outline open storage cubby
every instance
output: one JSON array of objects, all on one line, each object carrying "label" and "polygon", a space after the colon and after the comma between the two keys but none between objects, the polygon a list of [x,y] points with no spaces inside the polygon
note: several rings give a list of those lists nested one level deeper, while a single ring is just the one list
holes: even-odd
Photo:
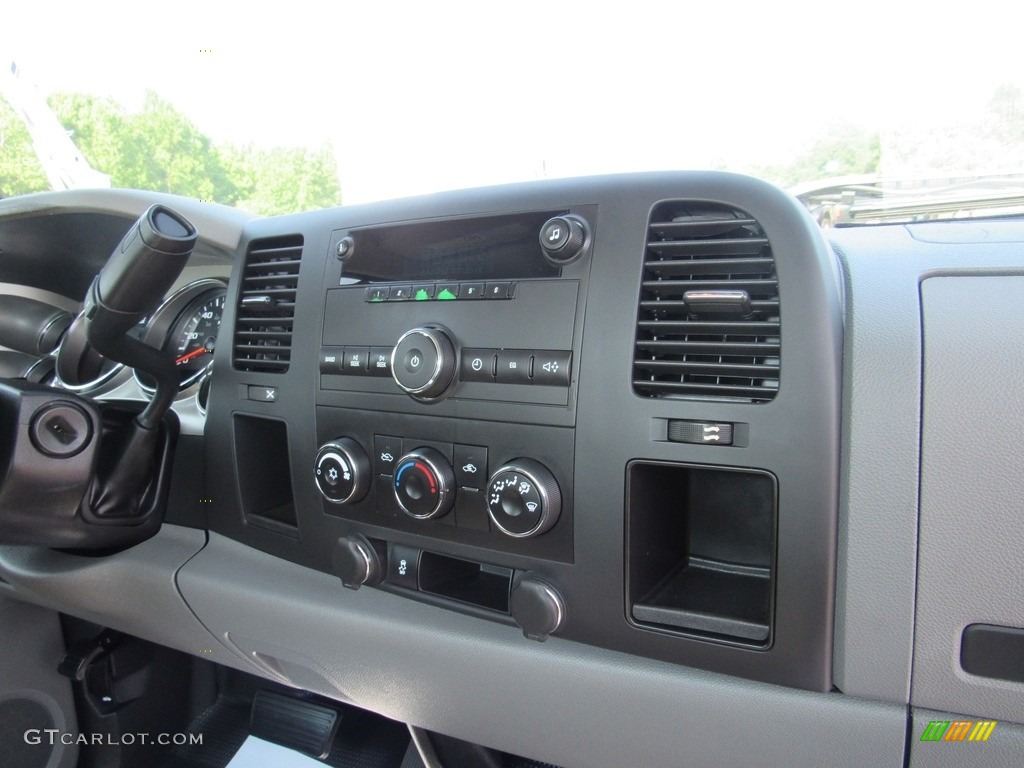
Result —
[{"label": "open storage cubby", "polygon": [[767,648],[770,642],[775,559],[776,483],[774,475],[761,471],[633,461],[628,467],[627,508],[627,612],[634,624]]},{"label": "open storage cubby", "polygon": [[246,522],[294,537],[298,535],[297,520],[291,480],[287,425],[280,420],[235,414],[234,419],[234,444],[239,478],[245,478],[239,485],[243,512]]}]

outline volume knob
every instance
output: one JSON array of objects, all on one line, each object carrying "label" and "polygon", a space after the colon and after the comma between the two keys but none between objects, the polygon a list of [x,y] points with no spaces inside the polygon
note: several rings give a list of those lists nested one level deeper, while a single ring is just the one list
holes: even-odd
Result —
[{"label": "volume knob", "polygon": [[408,331],[399,338],[393,351],[391,363],[392,377],[399,387],[411,396],[422,401],[431,402],[438,400],[448,393],[455,382],[456,361],[457,357],[455,347],[448,333],[438,326],[424,326]]}]

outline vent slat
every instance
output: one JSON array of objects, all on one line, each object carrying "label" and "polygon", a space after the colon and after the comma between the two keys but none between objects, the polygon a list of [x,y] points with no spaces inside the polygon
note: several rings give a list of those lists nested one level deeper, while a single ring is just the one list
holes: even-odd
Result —
[{"label": "vent slat", "polygon": [[235,346],[236,353],[268,354],[278,359],[287,359],[290,357],[291,347],[287,345],[276,343],[271,344],[255,343],[248,344],[239,342]]},{"label": "vent slat", "polygon": [[250,248],[250,262],[274,260],[286,254],[301,254],[301,243],[298,245],[284,245],[275,247],[269,246],[260,246],[258,249]]},{"label": "vent slat", "polygon": [[[658,204],[652,212],[640,294],[634,361],[634,391],[650,397],[692,397],[767,402],[774,398],[780,381],[781,325],[774,255],[760,224],[744,212],[721,204],[697,201],[669,201]],[[745,291],[749,298],[749,313],[745,304],[742,314],[709,317],[707,310],[693,318],[683,295],[691,291]]]},{"label": "vent slat", "polygon": [[687,383],[652,381],[637,379],[634,383],[634,387],[641,390],[646,389],[668,394],[737,397],[753,400],[763,401],[773,399],[776,389],[771,387],[764,387],[731,385]]},{"label": "vent slat", "polygon": [[299,282],[298,275],[270,274],[248,274],[245,279],[243,291],[250,293],[259,293],[257,286],[273,286],[290,285],[297,286]]},{"label": "vent slat", "polygon": [[267,316],[269,317],[251,317],[243,319],[239,318],[236,325],[269,325],[273,326],[282,325],[293,325],[293,318],[287,317]]},{"label": "vent slat", "polygon": [[[644,311],[683,312],[688,308],[684,300],[653,299],[640,301],[640,309]],[[763,299],[761,300],[752,300],[751,304],[754,311],[766,316],[777,314],[778,308],[778,299]]]},{"label": "vent slat", "polygon": [[685,260],[667,260],[655,262],[649,262],[646,266],[646,271],[662,277],[670,277],[682,275],[708,275],[717,274],[740,275],[770,275],[775,263],[772,258],[754,257],[750,258]]},{"label": "vent slat", "polygon": [[[248,249],[244,266],[233,343],[235,369],[245,371],[275,373],[286,373],[290,364],[292,334],[303,241],[300,235],[253,241]],[[247,307],[242,302],[246,297],[266,296],[275,300],[259,307]]]},{"label": "vent slat", "polygon": [[733,323],[714,321],[707,322],[684,320],[643,320],[638,323],[638,327],[645,330],[655,331],[661,334],[726,335],[777,336],[779,329],[778,321],[773,320],[746,322],[740,321]]},{"label": "vent slat", "polygon": [[751,218],[741,218],[718,217],[710,219],[703,219],[680,221],[658,222],[652,222],[650,226],[650,233],[664,237],[679,238],[698,238],[718,236],[731,233],[736,230],[749,226],[756,226],[756,221]]},{"label": "vent slat", "polygon": [[269,271],[278,271],[287,274],[293,273],[298,267],[301,262],[297,259],[278,260],[254,263],[248,266],[248,271],[254,274]]},{"label": "vent slat", "polygon": [[688,374],[725,377],[763,378],[767,375],[778,374],[779,365],[759,364],[744,365],[733,363],[713,363],[683,362],[659,360],[647,360],[637,359],[635,368],[681,375]]},{"label": "vent slat", "polygon": [[264,330],[252,331],[238,330],[236,333],[236,339],[266,339],[271,340],[275,339],[280,340],[290,341],[292,334],[291,330],[271,331],[273,330]]},{"label": "vent slat", "polygon": [[743,256],[756,255],[769,244],[766,238],[750,238],[748,239],[708,239],[686,240],[656,240],[648,242],[648,247],[650,251],[657,254],[672,253],[695,253],[705,255],[726,255]]},{"label": "vent slat", "polygon": [[687,291],[694,290],[716,290],[720,289],[745,290],[752,294],[757,293],[763,295],[777,293],[777,281],[773,279],[757,279],[711,280],[701,279],[699,280],[645,280],[642,284],[643,289],[658,295],[681,295]]},{"label": "vent slat", "polygon": [[245,369],[249,370],[270,373],[286,372],[290,366],[290,362],[287,358],[279,360],[271,357],[262,357],[257,359],[254,359],[248,364],[255,367]]},{"label": "vent slat", "polygon": [[[258,295],[281,296],[294,298],[296,291],[296,287],[283,287],[276,288],[256,288],[247,290],[244,286],[241,292],[242,297],[249,296]],[[280,283],[279,279],[277,282]]]},{"label": "vent slat", "polygon": [[645,340],[636,341],[636,348],[646,350],[653,354],[732,355],[778,357],[781,348],[778,342],[754,342],[750,343],[742,342],[671,340]]}]

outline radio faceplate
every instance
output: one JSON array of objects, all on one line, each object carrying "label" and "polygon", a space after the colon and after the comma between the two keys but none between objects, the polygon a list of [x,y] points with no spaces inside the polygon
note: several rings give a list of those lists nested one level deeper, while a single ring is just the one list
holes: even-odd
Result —
[{"label": "radio faceplate", "polygon": [[320,364],[321,389],[386,394],[404,394],[390,375],[390,355],[396,344],[411,328],[435,325],[445,328],[456,348],[458,380],[450,398],[566,406],[575,377],[573,349],[580,281],[564,279],[516,281],[514,298],[497,301],[486,300],[367,302],[365,287],[336,288],[327,292]]}]

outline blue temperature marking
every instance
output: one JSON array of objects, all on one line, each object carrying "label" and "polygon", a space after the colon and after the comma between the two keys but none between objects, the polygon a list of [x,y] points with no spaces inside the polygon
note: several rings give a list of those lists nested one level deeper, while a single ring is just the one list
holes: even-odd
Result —
[{"label": "blue temperature marking", "polygon": [[400,467],[398,471],[395,476],[395,487],[397,488],[399,485],[401,477],[405,470],[415,465],[415,461],[408,461]]}]

